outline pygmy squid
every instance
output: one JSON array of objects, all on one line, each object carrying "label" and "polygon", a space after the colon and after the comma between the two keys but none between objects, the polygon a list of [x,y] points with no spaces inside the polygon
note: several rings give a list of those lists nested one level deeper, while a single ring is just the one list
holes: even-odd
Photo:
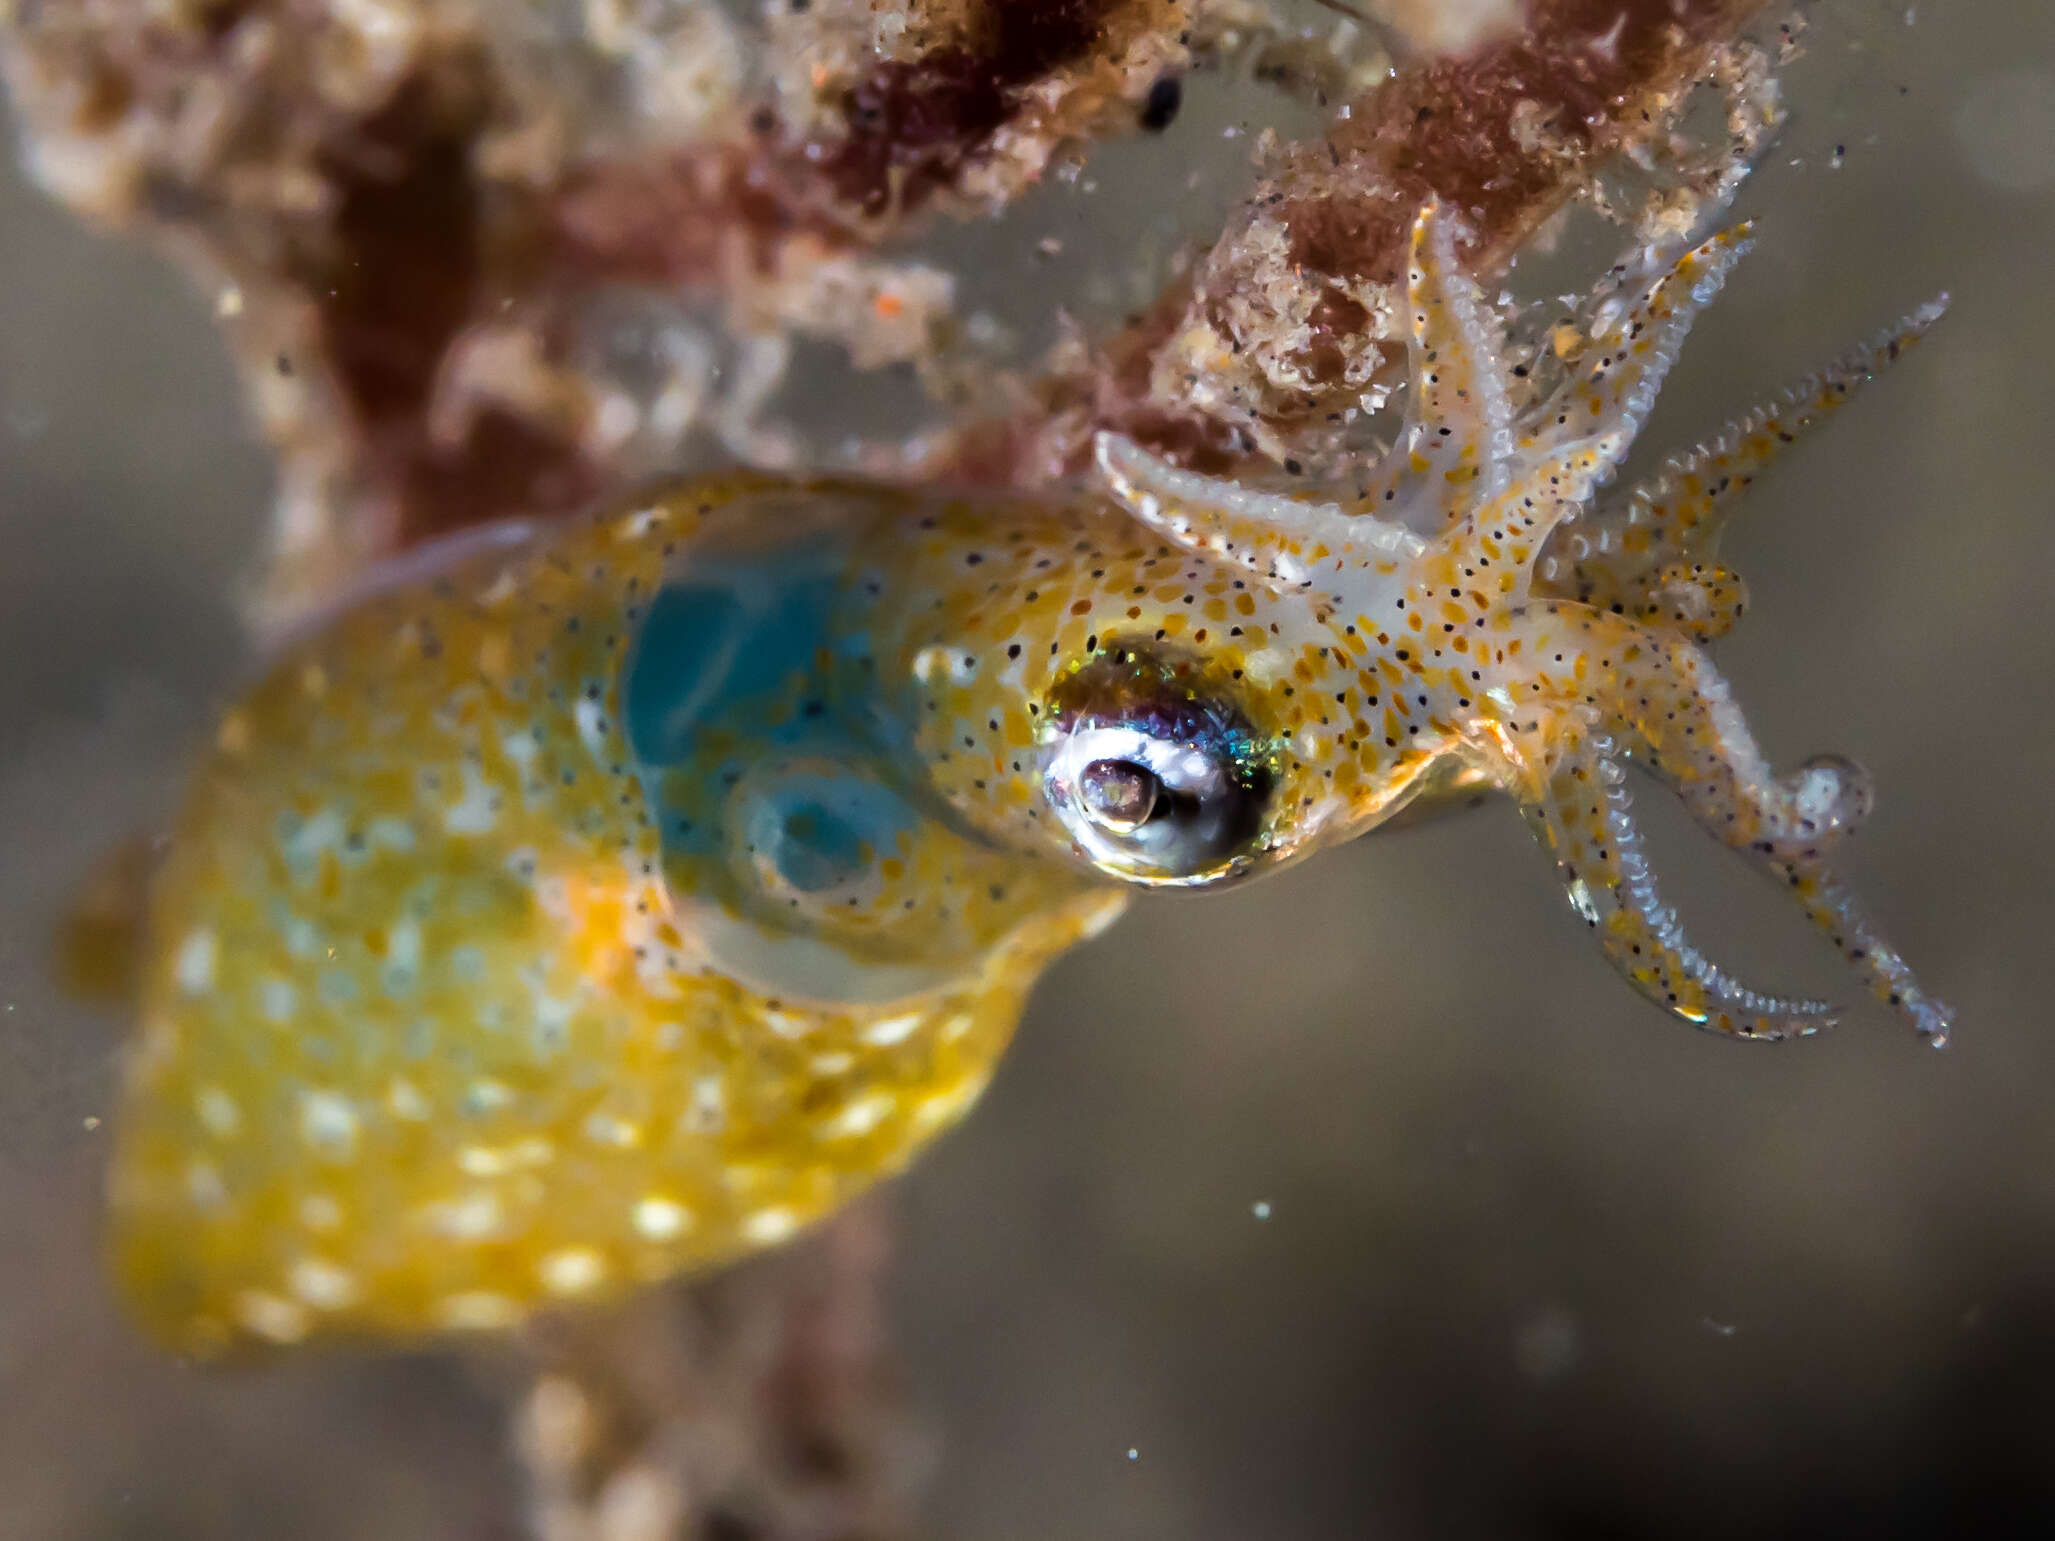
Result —
[{"label": "pygmy squid", "polygon": [[183,1352],[511,1325],[543,1305],[594,1300],[779,1242],[906,1161],[976,1100],[1045,964],[1111,922],[1135,887],[1215,887],[1287,864],[1459,787],[1498,788],[1519,804],[1597,946],[1641,995],[1672,1016],[1731,1037],[1778,1039],[1828,1026],[1833,1008],[1749,986],[1694,948],[1659,891],[1629,796],[1635,771],[1668,789],[1708,833],[1768,869],[1874,991],[1934,1043],[1950,1022],[1834,876],[1832,854],[1871,806],[1864,773],[1832,756],[1780,771],[1766,761],[1707,650],[1743,610],[1743,584],[1715,553],[1732,502],[1776,451],[1921,335],[1939,303],[1624,491],[1607,491],[1692,321],[1747,244],[1745,229],[1619,268],[1551,381],[1509,365],[1499,317],[1458,261],[1455,223],[1430,205],[1411,233],[1407,417],[1395,447],[1334,486],[1265,491],[1171,465],[1115,433],[1098,438],[1094,481],[1051,493],[975,494],[741,473],[701,477],[569,523],[504,525],[430,555],[286,646],[222,719],[150,891],[141,1011],[112,1161],[110,1249],[118,1281],[144,1323]]}]

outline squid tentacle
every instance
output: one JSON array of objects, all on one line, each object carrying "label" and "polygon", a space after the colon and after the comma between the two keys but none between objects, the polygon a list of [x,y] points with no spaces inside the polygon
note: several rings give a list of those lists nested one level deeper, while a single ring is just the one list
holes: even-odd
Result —
[{"label": "squid tentacle", "polygon": [[1873,803],[1870,778],[1857,764],[1836,756],[1818,756],[1788,773],[1777,774],[1761,751],[1726,681],[1704,649],[1691,642],[1650,631],[1624,618],[1563,601],[1544,601],[1525,610],[1530,650],[1553,663],[1556,691],[1581,690],[1585,703],[1603,711],[1629,736],[1630,754],[1669,784],[1700,824],[1732,848],[1774,858],[1809,858],[1862,823]]},{"label": "squid tentacle", "polygon": [[1632,610],[1616,600],[1612,603],[1644,624],[1674,631],[1704,645],[1729,634],[1748,606],[1748,589],[1743,577],[1725,564],[1672,562],[1655,570],[1645,590],[1636,596]]},{"label": "squid tentacle", "polygon": [[1584,437],[1598,424],[1618,431],[1605,435],[1621,442],[1608,468],[1615,466],[1648,414],[1697,314],[1715,298],[1732,268],[1752,246],[1752,226],[1745,223],[1715,235],[1684,253],[1615,322],[1596,330],[1574,374],[1539,415],[1539,430],[1521,441],[1521,448],[1552,449]]},{"label": "squid tentacle", "polygon": [[1338,505],[1261,492],[1179,467],[1147,451],[1123,435],[1103,430],[1095,440],[1095,460],[1107,489],[1137,520],[1182,548],[1230,560],[1270,584],[1286,588],[1306,588],[1320,563],[1410,563],[1427,550],[1425,541],[1399,525],[1377,517],[1351,514]]},{"label": "squid tentacle", "polygon": [[1618,740],[1594,723],[1550,746],[1546,777],[1534,795],[1523,798],[1523,811],[1539,843],[1553,856],[1573,906],[1593,929],[1608,960],[1642,995],[1679,1018],[1707,1030],[1741,1038],[1775,1040],[1814,1034],[1836,1024],[1835,1008],[1823,1001],[1772,995],[1743,984],[1692,946],[1675,911],[1662,898],[1634,817]]},{"label": "squid tentacle", "polygon": [[1924,991],[1903,956],[1883,937],[1844,882],[1825,864],[1815,858],[1768,862],[1769,871],[1793,893],[1807,917],[1826,934],[1867,983],[1873,995],[1904,1017],[1933,1047],[1946,1047],[1954,1021],[1953,1009]]},{"label": "squid tentacle", "polygon": [[1846,355],[1733,422],[1714,437],[1678,455],[1615,502],[1581,520],[1550,545],[1537,568],[1537,577],[1553,592],[1602,607],[1643,609],[1674,567],[1706,562],[1716,549],[1732,506],[1781,452],[1827,418],[1916,344],[1945,312],[1949,297],[1942,293]]},{"label": "squid tentacle", "polygon": [[1719,234],[1687,252],[1598,335],[1572,379],[1558,390],[1538,416],[1538,426],[1518,440],[1514,453],[1522,468],[1509,487],[1477,504],[1438,541],[1431,586],[1455,585],[1484,570],[1513,568],[1506,597],[1525,595],[1542,574],[1539,565],[1551,547],[1578,540],[1589,499],[1612,478],[1627,453],[1699,310],[1709,303],[1751,242],[1746,225]]},{"label": "squid tentacle", "polygon": [[1515,443],[1513,407],[1498,362],[1505,351],[1498,317],[1456,253],[1458,223],[1432,199],[1417,214],[1412,229],[1407,277],[1408,369],[1412,389],[1398,443],[1359,487],[1350,511],[1395,519],[1426,536],[1439,533],[1483,492],[1490,496],[1503,488],[1509,478]]}]

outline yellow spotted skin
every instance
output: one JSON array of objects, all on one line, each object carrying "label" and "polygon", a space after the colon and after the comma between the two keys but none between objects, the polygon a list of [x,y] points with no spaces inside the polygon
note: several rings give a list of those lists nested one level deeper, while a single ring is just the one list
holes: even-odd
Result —
[{"label": "yellow spotted skin", "polygon": [[1772,773],[1704,649],[1740,615],[1746,591],[1713,552],[1726,501],[1781,445],[1921,332],[1934,310],[1621,497],[1601,499],[1694,315],[1744,244],[1741,232],[1620,269],[1552,385],[1506,367],[1496,317],[1456,262],[1451,223],[1430,207],[1413,231],[1411,401],[1401,442],[1342,489],[1269,493],[1177,469],[1113,434],[1099,440],[1100,482],[1056,495],[977,497],[743,475],[699,479],[562,526],[491,530],[415,560],[287,649],[223,719],[152,890],[141,1016],[111,1171],[112,1266],[139,1319],[161,1340],[199,1356],[346,1334],[398,1337],[512,1325],[545,1305],[594,1301],[776,1243],[904,1163],[975,1101],[1047,962],[1111,921],[1134,886],[1211,886],[1268,870],[1388,821],[1412,803],[1498,788],[1518,801],[1607,957],[1645,995],[1680,1018],[1742,1038],[1815,1032],[1830,1008],[1753,991],[1695,951],[1658,895],[1625,788],[1630,768],[1664,782],[1707,829],[1770,869],[1874,986],[1937,1043],[1950,1020],[1856,908],[1827,859],[1869,807],[1861,771],[1831,757]]},{"label": "yellow spotted skin", "polygon": [[[779,1241],[885,1173],[965,1111],[988,1079],[1033,980],[1050,958],[1111,918],[1119,896],[1065,871],[1015,871],[1024,892],[1001,913],[981,887],[939,978],[901,996],[849,1004],[778,998],[721,973],[666,882],[661,836],[624,735],[620,660],[670,558],[712,508],[763,503],[771,488],[716,482],[467,563],[369,602],[288,653],[222,723],[152,895],[153,950],[112,1175],[113,1267],[140,1320],[168,1343],[195,1355],[340,1331],[402,1334],[511,1325],[542,1303],[590,1300]],[[913,885],[941,894],[940,864],[963,874],[963,842],[943,833],[897,853]]]}]

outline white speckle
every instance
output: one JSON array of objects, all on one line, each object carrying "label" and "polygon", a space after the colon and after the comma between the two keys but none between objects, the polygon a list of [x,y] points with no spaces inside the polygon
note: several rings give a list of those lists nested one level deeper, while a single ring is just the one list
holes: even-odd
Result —
[{"label": "white speckle", "polygon": [[813,1020],[806,1016],[772,1010],[764,1010],[761,1014],[761,1021],[775,1035],[788,1040],[794,1040],[805,1036],[814,1026]]},{"label": "white speckle", "polygon": [[1739,1330],[1738,1325],[1719,1321],[1708,1316],[1701,1319],[1703,1327],[1714,1335],[1723,1338],[1731,1338],[1736,1336]]},{"label": "white speckle", "polygon": [[443,1326],[457,1330],[493,1330],[510,1326],[521,1320],[522,1310],[518,1302],[499,1294],[481,1291],[470,1291],[449,1296],[443,1300],[437,1314]]},{"label": "white speckle", "polygon": [[205,1210],[215,1210],[226,1204],[228,1196],[225,1185],[218,1169],[209,1162],[195,1161],[188,1165],[185,1176],[187,1195],[195,1207]]},{"label": "white speckle", "polygon": [[915,1032],[927,1018],[924,1012],[915,1012],[880,1020],[861,1030],[859,1037],[867,1044],[878,1047],[889,1047],[903,1042]]},{"label": "white speckle", "polygon": [[974,657],[966,655],[961,649],[937,644],[923,648],[916,656],[913,666],[916,679],[924,684],[940,676],[959,687],[969,685],[976,678],[976,665]]},{"label": "white speckle", "polygon": [[577,1007],[573,1001],[539,995],[534,999],[532,1041],[538,1055],[549,1056],[561,1052],[565,1046],[568,1028]]},{"label": "white speckle", "polygon": [[347,1160],[355,1156],[359,1121],[348,1099],[334,1091],[303,1092],[300,1101],[300,1129],[303,1140],[311,1147],[332,1159]]},{"label": "white speckle", "polygon": [[325,808],[300,825],[283,843],[283,850],[289,862],[298,867],[307,865],[324,852],[340,847],[348,833],[341,813],[332,808]]},{"label": "white speckle", "polygon": [[1251,1205],[1251,1212],[1254,1218],[1259,1221],[1266,1221],[1272,1217],[1272,1205],[1267,1201],[1258,1200]]},{"label": "white speckle", "polygon": [[387,959],[392,966],[412,972],[420,966],[422,951],[422,936],[418,923],[410,918],[398,922],[390,929],[387,939]]},{"label": "white speckle", "polygon": [[610,1115],[596,1113],[588,1116],[582,1128],[587,1139],[595,1144],[616,1149],[631,1149],[641,1145],[644,1132],[641,1125],[629,1120]]},{"label": "white speckle", "polygon": [[430,1115],[429,1105],[418,1089],[407,1078],[395,1077],[388,1083],[384,1104],[395,1118],[414,1122],[425,1121]]},{"label": "white speckle", "polygon": [[303,1228],[323,1233],[341,1228],[343,1221],[343,1213],[340,1204],[329,1194],[316,1193],[303,1196],[298,1205],[298,1215]]},{"label": "white speckle", "polygon": [[763,1246],[775,1245],[791,1237],[799,1228],[798,1218],[790,1208],[776,1207],[758,1211],[746,1218],[741,1227],[742,1235],[753,1244]]},{"label": "white speckle", "polygon": [[691,1104],[685,1116],[686,1125],[693,1133],[718,1133],[725,1125],[725,1088],[719,1076],[703,1075],[694,1079]]},{"label": "white speckle", "polygon": [[445,829],[454,834],[480,834],[488,832],[496,825],[498,815],[492,805],[494,790],[486,781],[476,766],[466,762],[459,768],[464,787],[463,796],[444,811]]},{"label": "white speckle", "polygon": [[209,1133],[219,1139],[232,1138],[241,1128],[240,1109],[232,1096],[219,1086],[206,1085],[195,1093],[195,1108],[200,1121]]},{"label": "white speckle", "polygon": [[451,1239],[466,1242],[475,1242],[491,1238],[501,1233],[505,1220],[504,1210],[497,1196],[489,1191],[473,1191],[460,1198],[430,1204],[423,1207],[422,1216],[434,1231]]},{"label": "white speckle", "polygon": [[950,668],[952,651],[939,645],[930,645],[920,649],[913,662],[913,673],[916,681],[923,684],[931,683],[939,676],[946,676]]},{"label": "white speckle", "polygon": [[575,716],[581,740],[595,760],[606,759],[605,713],[601,703],[582,696],[576,704]]},{"label": "white speckle", "polygon": [[624,515],[616,524],[616,539],[627,542],[638,541],[664,520],[663,509],[653,506]]},{"label": "white speckle", "polygon": [[650,1241],[670,1240],[684,1233],[695,1222],[691,1212],[682,1204],[660,1195],[649,1195],[638,1201],[633,1209],[633,1223],[638,1233]]},{"label": "white speckle", "polygon": [[410,852],[415,848],[416,838],[413,826],[406,820],[387,817],[372,821],[366,828],[367,844],[402,853]]},{"label": "white speckle", "polygon": [[555,1157],[555,1147],[551,1141],[536,1135],[502,1146],[470,1145],[458,1152],[458,1165],[467,1174],[481,1177],[498,1176],[548,1165]]},{"label": "white speckle", "polygon": [[604,1278],[607,1271],[606,1260],[596,1251],[589,1248],[567,1248],[551,1254],[542,1260],[539,1271],[543,1283],[551,1292],[562,1295],[582,1294],[597,1286]]},{"label": "white speckle", "polygon": [[823,1125],[822,1132],[829,1139],[859,1138],[870,1133],[898,1110],[899,1099],[891,1093],[878,1091],[854,1099]]},{"label": "white speckle", "polygon": [[355,1303],[360,1294],[357,1280],[351,1272],[327,1260],[304,1256],[292,1265],[288,1280],[295,1296],[308,1305],[321,1310],[341,1310]]},{"label": "white speckle", "polygon": [[101,1126],[102,1121],[99,1116],[89,1115],[82,1118],[82,1126],[86,1132],[97,1131]]},{"label": "white speckle", "polygon": [[1129,1447],[1127,1451],[1127,1459],[1131,1462],[1138,1461],[1139,1457],[1139,1451],[1137,1447]]},{"label": "white speckle", "polygon": [[211,989],[215,978],[218,950],[215,932],[203,928],[189,933],[180,946],[175,962],[175,976],[179,987],[186,995],[200,995]]},{"label": "white speckle", "polygon": [[217,294],[215,309],[217,319],[229,319],[242,315],[244,308],[244,296],[240,288],[234,285],[225,285]]},{"label": "white speckle", "polygon": [[271,976],[264,981],[259,991],[259,1009],[267,1021],[277,1025],[288,1023],[296,1012],[297,994],[292,985],[282,978]]},{"label": "white speckle", "polygon": [[310,1324],[308,1314],[303,1307],[278,1295],[252,1290],[242,1292],[235,1298],[235,1315],[242,1326],[252,1333],[275,1343],[286,1344],[296,1343],[306,1336]]},{"label": "white speckle", "polygon": [[539,742],[531,731],[521,730],[506,734],[502,740],[502,751],[517,765],[525,768],[535,759],[539,751]]},{"label": "white speckle", "polygon": [[487,1077],[478,1077],[467,1083],[464,1095],[464,1110],[469,1115],[482,1116],[505,1108],[514,1101],[514,1091],[503,1082]]}]

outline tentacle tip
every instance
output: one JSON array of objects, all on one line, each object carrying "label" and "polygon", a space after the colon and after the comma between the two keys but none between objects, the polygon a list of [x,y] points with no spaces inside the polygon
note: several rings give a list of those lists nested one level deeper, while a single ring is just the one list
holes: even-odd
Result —
[{"label": "tentacle tip", "polygon": [[1919,342],[1931,328],[1945,316],[1951,304],[1951,297],[1948,291],[1943,290],[1910,311],[1869,345],[1871,355],[1882,355],[1881,362],[1887,363],[1894,360],[1900,352]]},{"label": "tentacle tip", "polygon": [[1829,754],[1812,757],[1785,781],[1808,840],[1836,839],[1851,832],[1867,820],[1875,807],[1874,782],[1865,768],[1843,756]]},{"label": "tentacle tip", "polygon": [[1950,1046],[1955,1022],[1955,1014],[1949,1006],[1939,1001],[1925,1000],[1910,1008],[1914,1030],[1929,1047],[1942,1051]]},{"label": "tentacle tip", "polygon": [[1421,256],[1430,257],[1442,268],[1458,267],[1458,248],[1470,239],[1473,233],[1470,224],[1436,194],[1430,194],[1416,213],[1411,232],[1412,248],[1417,269]]}]

